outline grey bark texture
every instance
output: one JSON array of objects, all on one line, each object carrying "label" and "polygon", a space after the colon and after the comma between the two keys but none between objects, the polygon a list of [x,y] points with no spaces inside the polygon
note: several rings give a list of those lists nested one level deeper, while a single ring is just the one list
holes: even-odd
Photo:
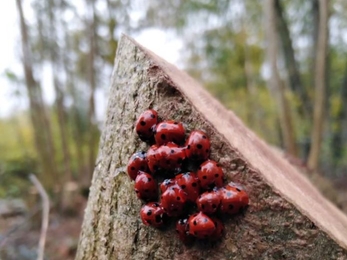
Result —
[{"label": "grey bark texture", "polygon": [[[119,44],[115,67],[112,77],[106,120],[100,143],[100,148],[93,177],[88,203],[86,210],[76,259],[260,259],[347,259],[347,218],[330,203],[299,173],[285,160],[277,154],[264,142],[248,129],[243,124],[232,112],[227,110],[213,98],[195,81],[186,74],[139,45],[127,36],[123,36]],[[250,205],[245,213],[231,218],[225,221],[226,232],[224,238],[216,244],[197,243],[191,247],[184,246],[176,237],[173,225],[163,232],[143,225],[139,215],[141,204],[132,188],[134,184],[126,174],[126,165],[131,154],[140,150],[148,150],[147,146],[139,140],[134,130],[134,122],[141,112],[149,108],[155,108],[163,118],[182,121],[187,125],[187,133],[194,129],[201,129],[207,132],[211,139],[212,148],[211,158],[219,162],[223,168],[228,179],[243,184],[250,195]]]}]

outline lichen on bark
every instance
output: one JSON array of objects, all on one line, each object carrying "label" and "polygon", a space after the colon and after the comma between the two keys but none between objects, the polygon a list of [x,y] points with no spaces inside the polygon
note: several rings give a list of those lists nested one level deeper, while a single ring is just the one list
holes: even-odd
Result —
[{"label": "lichen on bark", "polygon": [[[109,96],[106,121],[100,143],[100,147],[92,182],[88,203],[86,210],[76,259],[244,259],[347,259],[347,252],[294,206],[269,185],[254,165],[250,165],[236,147],[232,147],[228,141],[197,109],[191,101],[187,99],[144,49],[140,47],[127,37],[123,37],[119,45]],[[222,165],[228,179],[243,184],[250,195],[250,205],[245,213],[226,220],[226,235],[221,241],[213,244],[197,243],[191,247],[185,247],[176,237],[172,226],[163,231],[142,225],[139,215],[141,204],[133,190],[133,183],[125,173],[125,167],[131,154],[140,150],[148,150],[147,146],[139,140],[134,130],[134,123],[138,115],[147,108],[155,108],[163,118],[181,121],[186,124],[188,132],[194,129],[202,129],[211,137],[212,149],[211,157]]]}]

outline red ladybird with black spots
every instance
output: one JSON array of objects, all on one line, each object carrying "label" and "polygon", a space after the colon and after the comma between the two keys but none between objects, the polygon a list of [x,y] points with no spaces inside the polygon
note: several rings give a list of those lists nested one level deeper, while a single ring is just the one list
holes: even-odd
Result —
[{"label": "red ladybird with black spots", "polygon": [[163,227],[165,223],[165,214],[164,210],[160,204],[156,202],[149,202],[141,208],[140,212],[140,216],[142,221],[145,225],[150,226],[148,225],[158,228]]},{"label": "red ladybird with black spots", "polygon": [[187,226],[188,228],[189,234],[190,234],[200,239],[206,239],[211,235],[212,235],[216,228],[214,223],[210,217],[205,214],[201,212],[194,214],[189,217]]},{"label": "red ladybird with black spots", "polygon": [[221,199],[219,191],[217,189],[213,189],[215,190],[205,192],[200,195],[196,201],[197,207],[200,211],[206,214],[211,214],[215,213],[218,209],[221,202]]},{"label": "red ladybird with black spots", "polygon": [[146,153],[142,151],[141,152],[137,152],[135,153],[131,156],[127,166],[127,172],[129,176],[132,180],[135,180],[139,171],[144,171],[144,172],[148,171],[148,166],[146,158]]},{"label": "red ladybird with black spots", "polygon": [[182,164],[185,158],[184,148],[178,147],[178,145],[174,143],[170,142],[165,145],[159,146],[155,145],[151,146],[151,147],[147,153],[147,158],[148,166],[151,172],[155,173],[159,171],[174,172],[178,172],[181,170]]},{"label": "red ladybird with black spots", "polygon": [[169,142],[173,142],[177,144],[181,144],[184,142],[185,134],[185,130],[182,123],[175,121],[171,120],[167,120],[162,122],[157,125],[154,132],[155,132],[154,137],[157,145],[161,145],[165,144]]},{"label": "red ladybird with black spots", "polygon": [[183,219],[179,219],[176,223],[176,228],[175,230],[180,240],[186,245],[190,245],[194,242],[195,238],[195,237],[189,234],[187,228],[188,219],[186,218],[181,218]]},{"label": "red ladybird with black spots", "polygon": [[205,132],[199,130],[195,130],[190,133],[190,134],[186,142],[186,154],[187,158],[200,161],[208,159],[210,152],[210,141],[208,137]]},{"label": "red ladybird with black spots", "polygon": [[135,184],[134,187],[138,198],[145,201],[152,201],[157,199],[158,195],[158,187],[157,183],[153,177],[149,174],[145,172],[139,171],[139,172],[135,180]]},{"label": "red ladybird with black spots", "polygon": [[154,128],[155,126],[158,122],[158,115],[156,111],[152,109],[151,109],[144,111],[138,118],[136,122],[135,127],[136,132],[142,141],[148,142],[149,141],[153,139],[154,133]]},{"label": "red ladybird with black spots", "polygon": [[175,179],[165,179],[160,185],[161,194],[162,193],[164,193],[168,188],[174,186],[172,185],[176,185],[176,183]]},{"label": "red ladybird with black spots", "polygon": [[231,215],[236,214],[243,211],[248,205],[249,203],[249,198],[247,193],[243,188],[241,185],[231,182],[228,184],[220,189],[221,202],[220,209],[221,212],[226,213]]},{"label": "red ladybird with black spots", "polygon": [[182,189],[177,185],[168,188],[161,196],[161,204],[168,216],[173,216],[173,217],[182,215],[183,213],[186,202],[186,195]]},{"label": "red ladybird with black spots", "polygon": [[207,190],[212,189],[215,187],[222,187],[224,182],[224,174],[222,168],[218,166],[217,162],[212,160],[207,160],[201,164],[197,173],[198,178],[200,181],[201,188]]},{"label": "red ladybird with black spots", "polygon": [[216,217],[211,217],[211,218],[214,223],[216,228],[214,232],[210,235],[208,239],[211,241],[215,241],[219,240],[223,236],[225,228],[223,222],[219,219]]},{"label": "red ladybird with black spots", "polygon": [[196,174],[193,172],[185,172],[187,173],[183,173],[176,175],[175,180],[175,181],[187,195],[187,201],[191,202],[195,202],[200,193],[200,186],[199,181]]}]

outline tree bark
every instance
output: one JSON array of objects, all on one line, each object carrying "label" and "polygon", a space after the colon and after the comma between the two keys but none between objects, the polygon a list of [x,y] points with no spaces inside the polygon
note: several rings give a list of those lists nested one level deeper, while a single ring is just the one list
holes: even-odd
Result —
[{"label": "tree bark", "polygon": [[268,63],[269,61],[271,75],[268,81],[268,86],[271,94],[275,100],[278,110],[278,114],[281,128],[281,132],[283,136],[284,146],[287,152],[293,155],[297,155],[297,151],[295,133],[292,121],[290,108],[285,94],[285,89],[279,74],[277,62],[278,62],[278,35],[277,31],[276,26],[278,19],[276,15],[275,6],[275,0],[267,0],[264,6],[267,17],[266,25],[267,39],[268,39],[267,44],[266,52]]},{"label": "tree bark", "polygon": [[313,125],[311,137],[311,147],[309,155],[307,164],[310,169],[314,171],[318,169],[319,163],[319,157],[321,150],[321,146],[323,135],[323,128],[325,116],[326,88],[327,79],[326,76],[327,69],[328,41],[328,29],[329,11],[329,7],[328,0],[319,0],[319,26],[317,46],[317,51],[315,63],[315,89],[314,102],[313,121]]},{"label": "tree bark", "polygon": [[[127,37],[123,36],[119,44],[116,62],[112,78],[106,121],[100,142],[100,147],[79,243],[76,259],[271,259],[347,259],[347,218],[321,195],[311,184],[286,161],[245,126],[232,112],[227,110],[195,81],[187,75]],[[250,204],[245,214],[236,216],[225,221],[226,235],[220,242],[213,244],[197,243],[191,247],[185,247],[175,235],[174,227],[170,226],[166,231],[160,231],[143,225],[139,216],[141,204],[134,191],[134,185],[125,172],[128,159],[135,151],[149,149],[135,134],[134,123],[138,115],[150,107],[156,109],[163,117],[181,121],[187,124],[187,133],[196,128],[205,130],[211,139],[211,158],[219,162],[226,174],[226,178],[245,185],[250,197]]]}]

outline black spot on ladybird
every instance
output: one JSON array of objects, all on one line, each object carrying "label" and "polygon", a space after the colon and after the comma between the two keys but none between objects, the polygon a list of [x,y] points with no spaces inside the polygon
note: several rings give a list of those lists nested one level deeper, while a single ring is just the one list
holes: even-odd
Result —
[{"label": "black spot on ladybird", "polygon": [[162,134],[161,137],[161,139],[165,140],[166,139],[166,135],[164,134]]},{"label": "black spot on ladybird", "polygon": [[155,218],[155,221],[158,223],[162,221],[162,217],[159,215],[158,214]]},{"label": "black spot on ladybird", "polygon": [[230,210],[234,208],[235,207],[231,204],[230,203],[228,207]]},{"label": "black spot on ladybird", "polygon": [[168,126],[166,124],[162,124],[161,126],[162,128],[166,128]]},{"label": "black spot on ladybird", "polygon": [[177,123],[179,122],[174,122],[175,125],[179,124]]},{"label": "black spot on ladybird", "polygon": [[186,185],[181,185],[181,188],[184,189],[186,188]]},{"label": "black spot on ladybird", "polygon": [[195,225],[197,225],[197,223],[195,219],[193,223]]},{"label": "black spot on ladybird", "polygon": [[204,203],[203,205],[202,203],[202,209],[206,208],[205,207]]},{"label": "black spot on ladybird", "polygon": [[208,221],[207,217],[206,219],[205,217],[203,221],[205,222],[203,223],[205,223],[209,222]]},{"label": "black spot on ladybird", "polygon": [[202,145],[201,144],[197,144],[197,148],[200,149],[202,149]]},{"label": "black spot on ladybird", "polygon": [[203,176],[203,179],[207,179],[207,176]]},{"label": "black spot on ladybird", "polygon": [[187,149],[190,149],[190,145],[189,146],[188,144]]},{"label": "black spot on ladybird", "polygon": [[219,177],[219,174],[217,173],[216,172],[215,177]]},{"label": "black spot on ladybird", "polygon": [[229,199],[232,195],[232,193],[231,192],[227,192],[227,194],[226,194]]},{"label": "black spot on ladybird", "polygon": [[169,152],[174,153],[174,150],[173,149]]},{"label": "black spot on ladybird", "polygon": [[175,198],[179,201],[180,199],[180,197]]},{"label": "black spot on ladybird", "polygon": [[152,179],[150,178],[148,178],[148,182],[152,181]]},{"label": "black spot on ladybird", "polygon": [[235,189],[239,192],[242,191],[238,188]]},{"label": "black spot on ladybird", "polygon": [[145,189],[144,192],[147,192],[145,193],[149,192],[149,189]]},{"label": "black spot on ladybird", "polygon": [[194,187],[198,186],[197,185],[197,183],[193,182],[192,185]]},{"label": "black spot on ladybird", "polygon": [[204,134],[202,137],[203,139],[207,139],[207,138]]},{"label": "black spot on ladybird", "polygon": [[151,114],[151,118],[155,118],[155,115],[153,114]]},{"label": "black spot on ladybird", "polygon": [[142,121],[140,122],[141,126],[145,126],[146,124],[146,122],[144,121]]},{"label": "black spot on ladybird", "polygon": [[131,167],[131,170],[135,170],[135,167]]},{"label": "black spot on ladybird", "polygon": [[147,214],[146,212],[147,216],[149,216],[153,213],[152,212],[151,210],[148,210]]}]

